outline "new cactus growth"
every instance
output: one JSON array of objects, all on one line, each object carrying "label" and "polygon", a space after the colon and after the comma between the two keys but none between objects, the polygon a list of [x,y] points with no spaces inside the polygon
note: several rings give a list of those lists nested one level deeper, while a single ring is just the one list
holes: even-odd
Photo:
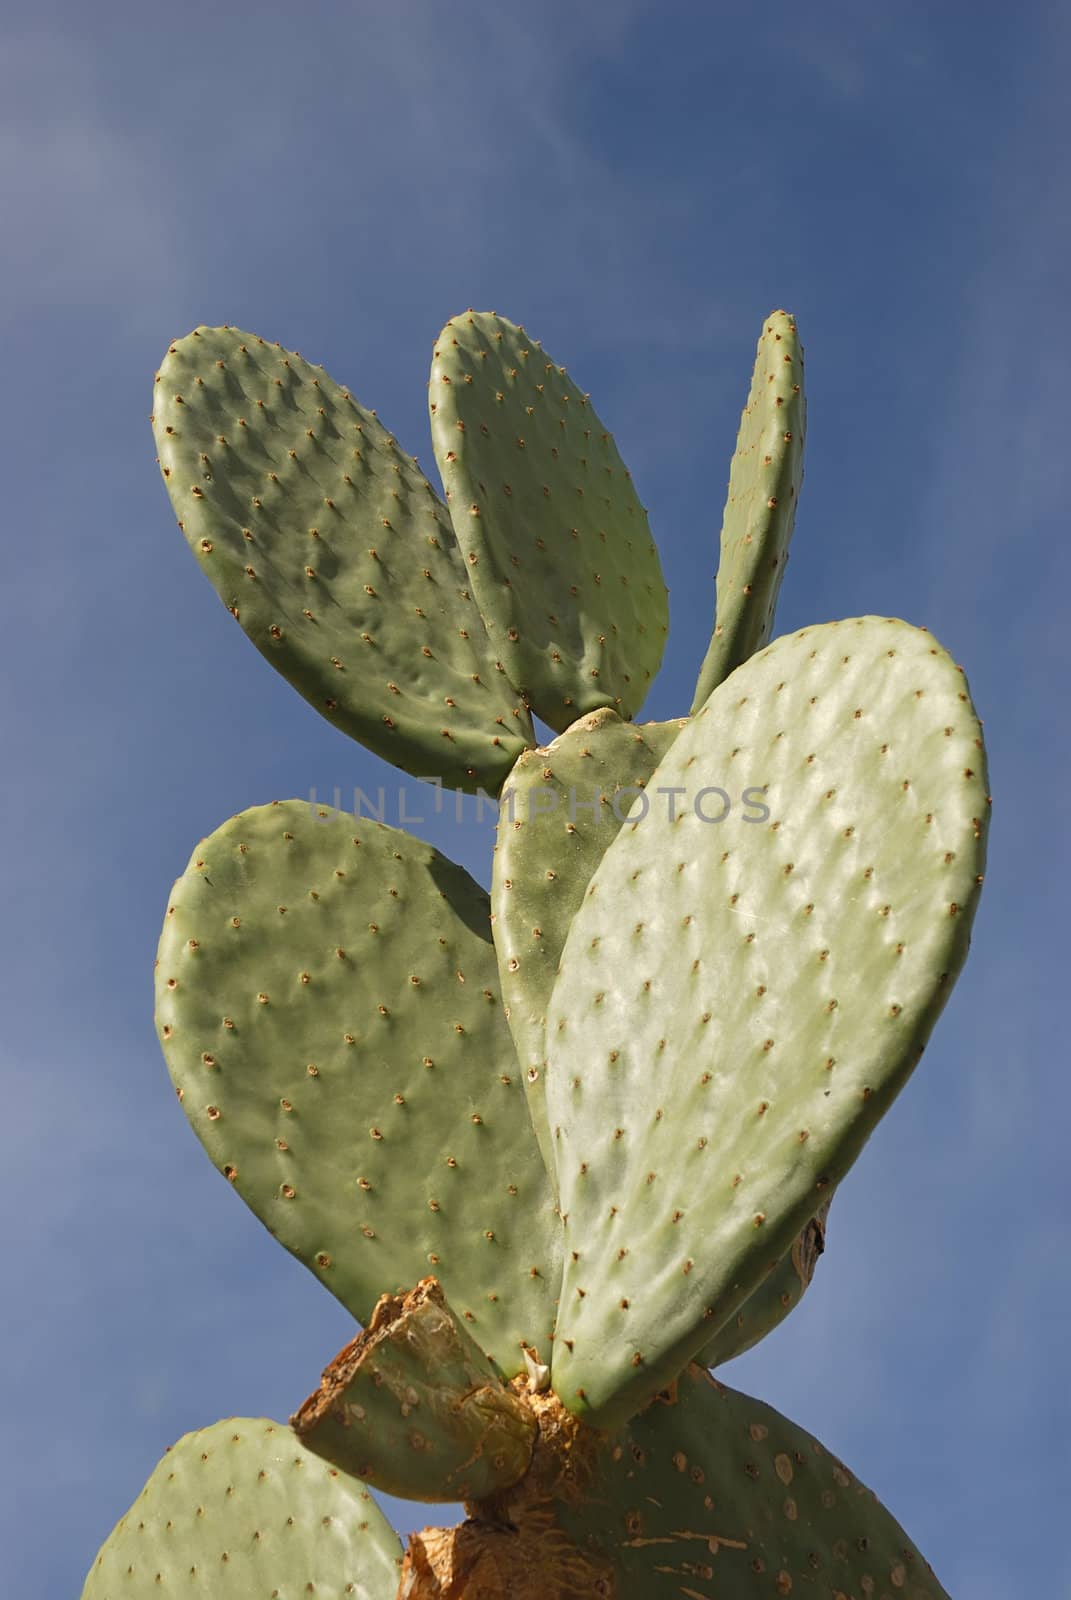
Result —
[{"label": "new cactus growth", "polygon": [[[359,1596],[359,1600],[734,1599],[801,1593],[934,1600],[946,1593],[895,1519],[814,1438],[708,1372],[762,1337],[797,1304],[813,1275],[834,1190],[917,1063],[966,954],[983,868],[988,801],[982,736],[962,672],[927,632],[881,616],[820,624],[768,642],[802,474],[803,358],[793,319],[777,311],[765,323],[729,482],[713,636],[690,715],[662,724],[633,721],[662,656],[667,599],[645,515],[611,438],[576,385],[520,327],[474,312],[448,322],[435,348],[430,403],[444,502],[373,414],[302,358],[236,330],[203,328],[171,346],[157,378],[154,422],[163,477],[194,555],[255,645],[335,724],[407,770],[501,796],[491,895],[431,846],[391,828],[292,800],[243,811],[198,846],[169,900],[156,971],[158,1033],[180,1100],[209,1157],[265,1224],[362,1325],[287,1426],[260,1419],[223,1422],[180,1440],[100,1550],[84,1600],[194,1594]],[[463,1524],[413,1535],[404,1554],[367,1486],[421,1501],[464,1500]],[[559,735],[537,748],[533,711]]]}]

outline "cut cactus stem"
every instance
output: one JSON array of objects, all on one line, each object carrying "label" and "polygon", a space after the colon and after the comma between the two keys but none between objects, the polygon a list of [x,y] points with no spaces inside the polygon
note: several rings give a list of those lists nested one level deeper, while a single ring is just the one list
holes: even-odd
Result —
[{"label": "cut cactus stem", "polygon": [[432,1502],[481,1499],[506,1489],[525,1475],[530,1463],[536,1431],[534,1419],[504,1382],[451,1310],[435,1278],[427,1278],[406,1296],[384,1295],[377,1304],[367,1328],[340,1353],[325,1370],[320,1387],[290,1419],[297,1436],[318,1455],[378,1489],[395,1496]]}]

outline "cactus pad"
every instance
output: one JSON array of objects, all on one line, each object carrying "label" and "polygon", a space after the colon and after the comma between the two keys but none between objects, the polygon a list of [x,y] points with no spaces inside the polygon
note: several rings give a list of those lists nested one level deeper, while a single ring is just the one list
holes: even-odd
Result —
[{"label": "cactus pad", "polygon": [[[660,811],[626,824],[602,860],[568,936],[548,1014],[547,1109],[555,1142],[567,1257],[552,1371],[563,1402],[603,1427],[634,1413],[732,1317],[840,1180],[914,1067],[965,957],[984,857],[987,796],[983,742],[963,675],[928,634],[892,619],[864,618],[801,630],[774,643],[726,679],[674,743],[648,787],[678,786],[685,796],[672,823]],[[742,785],[763,785],[770,816],[759,823],[726,811],[722,796]]]},{"label": "cactus pad", "polygon": [[522,1344],[547,1352],[557,1293],[560,1225],[530,1122],[515,1053],[500,1003],[486,894],[466,873],[425,843],[381,824],[314,809],[297,801],[256,808],[233,818],[199,846],[172,894],[157,961],[157,1018],[162,1046],[186,1113],[213,1161],[274,1234],[364,1323],[380,1295],[436,1274],[476,1340],[508,1376],[524,1367]]},{"label": "cactus pad", "polygon": [[143,1600],[162,1593],[176,1600],[249,1600],[261,1596],[292,1600],[395,1600],[402,1556],[400,1542],[362,1482],[321,1461],[283,1425],[264,1419],[229,1419],[184,1436],[162,1459],[131,1508],[106,1540],[86,1580],[81,1600]]},{"label": "cactus pad", "polygon": [[446,324],[435,347],[430,386],[432,438],[453,521],[475,595],[489,627],[496,654],[537,715],[559,732],[588,710],[611,705],[627,718],[636,713],[660,664],[668,625],[666,589],[646,517],[612,437],[603,427],[585,394],[525,331],[498,315],[469,311]]},{"label": "cactus pad", "polygon": [[735,1358],[751,1348],[782,1322],[801,1300],[813,1278],[818,1259],[825,1249],[826,1224],[830,1202],[827,1201],[801,1231],[789,1250],[773,1267],[734,1315],[702,1350],[697,1359],[698,1364],[707,1368],[714,1368]]},{"label": "cactus pad", "polygon": [[693,710],[700,708],[714,688],[770,639],[776,602],[785,568],[802,479],[806,407],[803,385],[803,353],[793,317],[776,310],[767,318],[758,345],[750,392],[742,415],[723,518],[714,633],[699,676]]},{"label": "cactus pad", "polygon": [[497,789],[519,751],[533,742],[530,718],[488,641],[446,508],[418,468],[377,419],[323,372],[297,355],[237,329],[203,327],[171,345],[156,378],[153,419],[161,469],[184,535],[206,576],[258,649],[331,723],[404,770],[461,788]]},{"label": "cactus pad", "polygon": [[617,1600],[756,1600],[756,1596],[856,1596],[887,1600],[949,1600],[926,1561],[881,1502],[814,1438],[770,1407],[720,1384],[693,1366],[681,1376],[671,1403],[656,1402],[630,1424],[625,1437],[604,1451],[585,1504],[560,1508],[561,1525],[580,1543],[611,1557],[618,1573]]},{"label": "cactus pad", "polygon": [[532,1119],[549,1171],[554,1172],[553,1144],[547,1128],[544,1088],[546,1011],[565,940],[590,879],[623,822],[638,791],[643,788],[687,720],[637,725],[623,722],[613,710],[603,709],[586,715],[546,747],[523,753],[514,767],[501,796],[491,897],[501,988],[526,1085]]}]

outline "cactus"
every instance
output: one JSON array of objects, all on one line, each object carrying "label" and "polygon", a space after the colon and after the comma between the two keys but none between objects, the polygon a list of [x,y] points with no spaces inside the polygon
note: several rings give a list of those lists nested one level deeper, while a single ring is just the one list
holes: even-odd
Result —
[{"label": "cactus", "polygon": [[420,471],[373,414],[301,356],[232,328],[200,328],[170,346],[157,376],[153,420],[162,473],[187,542],[224,603],[262,654],[333,724],[405,770],[463,788],[498,788],[517,755],[532,741],[530,716],[500,663],[490,659],[485,618],[477,608],[448,511]]},{"label": "cactus", "polygon": [[[491,895],[431,846],[392,828],[293,800],[246,810],[201,842],[171,893],[156,966],[157,1029],[182,1106],[214,1164],[271,1231],[362,1325],[290,1420],[222,1422],[178,1442],[105,1543],[86,1581],[85,1600],[175,1592],[358,1595],[368,1600],[745,1599],[770,1593],[891,1594],[934,1600],[946,1593],[892,1515],[808,1433],[710,1375],[784,1319],[812,1280],[833,1192],[916,1065],[966,954],[982,876],[988,803],[983,742],[963,675],[929,633],[892,618],[860,617],[769,639],[802,474],[802,350],[786,313],[766,319],[730,479],[713,636],[690,715],[663,724],[633,722],[662,654],[666,596],[647,521],[615,446],[577,386],[521,328],[473,311],[448,323],[434,349],[430,412],[445,504],[374,416],[317,368],[248,334],[204,328],[171,346],[157,380],[155,423],[165,483],[195,555],[258,649],[334,723],[407,770],[501,796]],[[412,1535],[405,1553],[369,1497],[369,1486],[419,1501],[464,1500],[465,1522]],[[536,747],[532,711],[559,735]]]},{"label": "cactus", "polygon": [[549,1173],[556,1171],[545,1106],[545,1013],[568,931],[583,899],[585,888],[639,790],[643,789],[684,723],[631,725],[607,707],[584,717],[545,748],[521,754],[502,793],[494,861],[491,902],[502,994],[526,1087],[533,1124]]},{"label": "cactus", "polygon": [[524,331],[501,317],[471,312],[446,324],[435,346],[429,402],[434,448],[474,592],[511,677],[539,717],[560,733],[585,711],[608,705],[630,718],[638,708],[660,663],[668,625],[666,589],[646,518],[610,434],[603,429],[586,396]]},{"label": "cactus", "polygon": [[751,387],[742,418],[731,470],[721,538],[721,556],[716,579],[717,603],[713,636],[698,679],[692,711],[698,711],[715,687],[770,639],[776,602],[785,570],[803,472],[806,408],[803,386],[803,353],[794,319],[783,312],[773,312],[767,320],[759,340]]},{"label": "cactus", "polygon": [[163,1457],[128,1514],[118,1524],[92,1567],[83,1590],[84,1600],[106,1600],[117,1594],[219,1595],[224,1600],[247,1600],[255,1594],[346,1594],[358,1600],[392,1600],[397,1591],[402,1553],[399,1541],[362,1482],[328,1464],[301,1444],[290,1430],[271,1420],[235,1418],[186,1435]]}]

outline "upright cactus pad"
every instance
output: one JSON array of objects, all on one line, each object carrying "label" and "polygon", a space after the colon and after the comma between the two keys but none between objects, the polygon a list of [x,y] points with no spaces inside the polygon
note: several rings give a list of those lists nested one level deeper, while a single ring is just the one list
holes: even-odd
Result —
[{"label": "upright cactus pad", "polygon": [[[671,747],[649,787],[678,791],[676,819],[654,812],[625,826],[604,857],[568,936],[547,1019],[547,1108],[555,1144],[567,1250],[552,1376],[563,1401],[601,1425],[622,1421],[665,1384],[739,1308],[843,1175],[914,1067],[965,956],[983,862],[987,788],[981,736],[962,673],[927,633],[890,619],[864,618],[802,630],[777,641],[726,679]],[[768,821],[723,814],[731,775],[765,790]]]},{"label": "upright cactus pad", "polygon": [[581,390],[525,330],[494,314],[469,312],[448,322],[437,340],[431,373],[430,398],[433,444],[472,585],[506,669],[541,718],[559,732],[587,711],[610,705],[627,718],[636,714],[661,661],[668,624],[666,589],[645,513],[614,443]]},{"label": "upright cactus pad", "polygon": [[479,1342],[507,1376],[524,1368],[523,1345],[549,1352],[561,1245],[550,1185],[533,1137],[517,1060],[498,993],[487,896],[465,872],[427,844],[382,824],[315,810],[297,801],[253,809],[232,819],[199,846],[172,893],[156,963],[157,1021],[164,1053],[187,1115],[213,1161],[267,1226],[363,1322],[382,1293],[406,1289],[430,1273],[439,1278]]},{"label": "upright cactus pad", "polygon": [[236,329],[203,327],[171,345],[158,373],[154,401],[154,427],[162,473],[185,536],[203,571],[257,648],[328,720],[404,770],[464,789],[497,789],[521,749],[533,742],[529,715],[489,643],[446,508],[417,466],[376,418],[325,373],[296,354]]},{"label": "upright cactus pad", "polygon": [[[730,477],[714,635],[691,716],[637,727],[631,720],[660,661],[667,599],[642,507],[588,400],[519,326],[474,311],[448,323],[435,349],[429,402],[448,509],[373,417],[319,370],[246,334],[204,328],[172,347],[156,385],[160,461],[187,536],[220,593],[261,649],[331,719],[407,770],[502,794],[491,895],[433,847],[397,830],[292,800],[242,812],[201,843],[174,889],[157,957],[157,1014],[162,1045],[185,1111],[213,1161],[275,1236],[362,1322],[290,1423],[226,1422],[180,1441],[103,1547],[83,1600],[144,1600],[161,1595],[398,1600],[751,1600],[785,1594],[839,1600],[948,1600],[892,1514],[807,1432],[709,1376],[787,1317],[813,1279],[832,1194],[915,1066],[965,957],[982,874],[988,805],[983,740],[963,675],[928,632],[879,616],[823,624],[768,642],[801,479],[804,412],[800,345],[787,313],[767,318]],[[365,1485],[420,1500],[465,1497],[466,1521],[413,1535],[403,1558]],[[559,733],[534,749],[532,709]]]},{"label": "upright cactus pad", "polygon": [[776,603],[784,573],[802,481],[806,409],[803,381],[803,354],[794,319],[782,310],[768,316],[759,340],[752,381],[732,462],[721,535],[721,551],[716,583],[717,602],[713,636],[700,673],[692,709],[696,712],[720,682],[770,640]]},{"label": "upright cactus pad", "polygon": [[288,1600],[315,1595],[320,1600],[395,1600],[402,1556],[400,1542],[362,1482],[318,1459],[284,1425],[264,1419],[234,1418],[186,1435],[161,1460],[139,1497],[106,1540],[86,1580],[81,1600],[123,1600],[163,1594],[175,1600],[251,1600],[262,1595]]},{"label": "upright cactus pad", "polygon": [[633,725],[607,708],[586,715],[546,747],[526,752],[517,761],[501,797],[491,896],[502,993],[524,1075],[534,1127],[549,1170],[554,1172],[554,1156],[545,1107],[546,1012],[565,941],[590,879],[641,790],[683,726],[683,721]]}]

